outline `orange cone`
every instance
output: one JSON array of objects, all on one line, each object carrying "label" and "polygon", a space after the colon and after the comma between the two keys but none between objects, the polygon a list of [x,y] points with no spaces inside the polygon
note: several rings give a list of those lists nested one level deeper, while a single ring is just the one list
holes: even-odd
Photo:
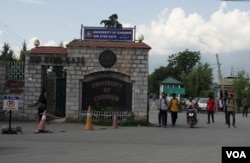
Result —
[{"label": "orange cone", "polygon": [[85,130],[93,130],[92,119],[91,106],[88,107],[87,115],[86,119]]},{"label": "orange cone", "polygon": [[114,112],[113,119],[113,128],[116,129],[118,128],[117,116],[116,112]]},{"label": "orange cone", "polygon": [[45,112],[44,110],[43,115],[39,123],[38,128],[39,133],[40,132],[44,132],[45,131],[46,117],[46,110]]}]

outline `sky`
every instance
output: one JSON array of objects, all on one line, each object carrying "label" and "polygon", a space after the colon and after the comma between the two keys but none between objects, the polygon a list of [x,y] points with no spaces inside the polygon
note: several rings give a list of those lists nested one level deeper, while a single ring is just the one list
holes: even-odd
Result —
[{"label": "sky", "polygon": [[1,7],[0,14],[0,47],[7,42],[18,55],[24,41],[27,43],[28,50],[34,47],[33,43],[36,38],[40,40],[41,46],[58,46],[62,41],[65,45],[74,39],[80,39],[80,31],[81,25],[86,26],[104,27],[100,23],[101,20],[108,19],[109,16],[115,13],[118,15],[118,21],[125,27],[132,27],[136,26],[136,35],[144,34],[144,42],[152,48],[149,52],[149,73],[162,66],[166,66],[170,55],[179,53],[187,49],[191,51],[199,51],[201,55],[201,63],[208,63],[213,70],[214,76],[214,80],[218,81],[218,69],[216,57],[218,53],[221,70],[223,77],[234,76],[238,72],[243,70],[250,74],[250,1],[244,0],[240,1],[202,0],[84,0],[0,0]]}]

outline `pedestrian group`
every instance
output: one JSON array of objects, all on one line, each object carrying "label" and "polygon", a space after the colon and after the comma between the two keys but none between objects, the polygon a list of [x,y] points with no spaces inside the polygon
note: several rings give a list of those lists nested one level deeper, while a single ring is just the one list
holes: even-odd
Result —
[{"label": "pedestrian group", "polygon": [[[208,100],[207,103],[207,124],[214,123],[215,121],[214,117],[214,113],[216,110],[216,105],[217,105],[219,111],[224,111],[225,113],[225,122],[228,126],[229,129],[232,125],[232,127],[236,128],[236,121],[235,114],[237,110],[237,106],[236,101],[233,95],[233,94],[224,93],[224,98],[220,98],[218,102],[218,105],[216,103],[216,101],[212,95],[210,95]],[[162,127],[167,128],[168,111],[171,115],[172,128],[173,127],[175,127],[178,116],[179,108],[179,101],[176,97],[175,93],[172,94],[172,98],[171,100],[167,100],[167,94],[163,92],[162,91],[161,97],[159,101],[158,126],[158,127]],[[242,115],[243,117],[247,117],[248,113],[248,100],[247,96],[245,96],[242,101],[243,112]],[[195,108],[196,103],[191,96],[189,98],[186,102],[186,107],[187,109],[191,108]]]}]

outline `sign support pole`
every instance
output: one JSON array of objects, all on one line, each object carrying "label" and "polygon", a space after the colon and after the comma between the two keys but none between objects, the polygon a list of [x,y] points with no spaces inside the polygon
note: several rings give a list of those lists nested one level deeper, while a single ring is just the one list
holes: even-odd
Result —
[{"label": "sign support pole", "polygon": [[3,101],[3,105],[4,111],[5,109],[8,113],[9,111],[9,126],[2,129],[2,134],[17,134],[17,130],[12,128],[11,126],[12,116],[12,110],[18,110],[18,103],[19,97],[17,96],[4,96]]},{"label": "sign support pole", "polygon": [[9,129],[8,133],[9,133],[13,132],[11,130],[11,120],[12,114],[12,110],[9,110]]},{"label": "sign support pole", "polygon": [[9,110],[9,126],[7,130],[7,128],[3,128],[2,130],[2,134],[17,134],[17,131],[16,130],[11,128],[12,113],[12,110]]}]

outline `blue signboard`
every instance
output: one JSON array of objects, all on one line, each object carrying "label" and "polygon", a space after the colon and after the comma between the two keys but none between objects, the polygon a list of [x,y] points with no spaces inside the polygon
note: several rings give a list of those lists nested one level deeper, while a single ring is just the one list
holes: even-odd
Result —
[{"label": "blue signboard", "polygon": [[14,96],[4,95],[3,98],[5,100],[19,100],[19,97],[18,96]]},{"label": "blue signboard", "polygon": [[133,28],[124,28],[120,29],[112,28],[94,27],[84,27],[84,40],[102,41],[133,41]]},{"label": "blue signboard", "polygon": [[11,96],[5,95],[7,96],[3,96],[3,110],[18,110],[18,105],[19,97],[17,96]]}]

